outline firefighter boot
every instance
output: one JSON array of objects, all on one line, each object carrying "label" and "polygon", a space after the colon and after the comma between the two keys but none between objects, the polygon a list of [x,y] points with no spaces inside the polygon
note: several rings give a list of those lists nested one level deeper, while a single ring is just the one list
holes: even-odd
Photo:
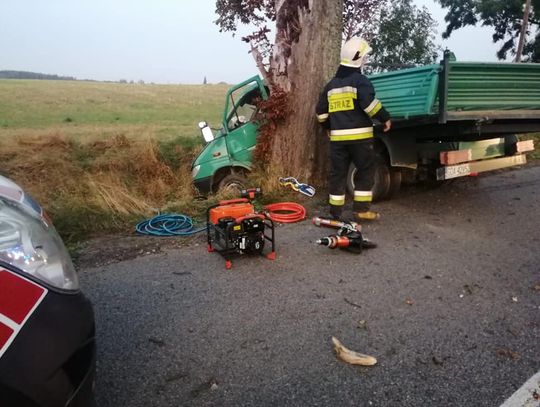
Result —
[{"label": "firefighter boot", "polygon": [[354,219],[357,221],[369,221],[376,220],[380,219],[380,215],[378,212],[372,211],[366,211],[364,212],[355,212],[354,215]]},{"label": "firefighter boot", "polygon": [[339,206],[330,205],[330,207],[329,211],[325,214],[322,216],[328,219],[337,220],[341,221],[342,219],[342,208],[343,207]]}]

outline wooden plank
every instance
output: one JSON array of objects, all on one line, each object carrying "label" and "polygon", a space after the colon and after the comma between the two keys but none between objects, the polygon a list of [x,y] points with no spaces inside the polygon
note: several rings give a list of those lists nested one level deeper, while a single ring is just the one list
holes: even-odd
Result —
[{"label": "wooden plank", "polygon": [[445,151],[440,153],[440,163],[444,165],[450,165],[467,162],[472,160],[472,149],[464,149],[466,150]]},{"label": "wooden plank", "polygon": [[505,139],[501,137],[471,142],[459,142],[457,150],[445,151],[440,153],[440,162],[444,165],[451,165],[475,160],[479,160],[504,156],[505,154]]},{"label": "wooden plank", "polygon": [[535,147],[534,146],[534,141],[532,140],[523,140],[525,141],[520,141],[516,143],[516,151],[519,153],[534,151]]}]

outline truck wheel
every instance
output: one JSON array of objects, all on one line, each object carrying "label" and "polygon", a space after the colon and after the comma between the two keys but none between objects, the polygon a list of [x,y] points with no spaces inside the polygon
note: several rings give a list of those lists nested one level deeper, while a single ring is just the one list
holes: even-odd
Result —
[{"label": "truck wheel", "polygon": [[[390,169],[382,159],[377,160],[377,166],[374,178],[374,185],[372,189],[373,197],[373,201],[379,201],[389,197],[390,192],[398,192],[401,181],[401,175],[393,175],[395,180],[394,183],[394,188],[392,188],[392,177]],[[352,195],[354,195],[355,184],[354,181],[354,177],[356,173],[356,167],[351,163],[347,177],[347,191]],[[393,190],[397,188],[397,190]]]},{"label": "truck wheel", "polygon": [[227,192],[238,193],[242,190],[247,188],[247,179],[242,175],[238,173],[229,174],[224,177],[218,184],[218,190],[220,191]]},{"label": "truck wheel", "polygon": [[389,199],[392,198],[397,195],[401,187],[402,179],[402,173],[400,169],[395,168],[391,168],[389,169],[390,173],[390,187],[386,197]]}]

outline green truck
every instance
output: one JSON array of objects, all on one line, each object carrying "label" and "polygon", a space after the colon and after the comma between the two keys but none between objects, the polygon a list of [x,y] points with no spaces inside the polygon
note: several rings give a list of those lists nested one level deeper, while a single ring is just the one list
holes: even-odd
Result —
[{"label": "green truck", "polygon": [[[457,62],[451,53],[446,52],[440,64],[403,69],[370,76],[378,97],[392,116],[393,126],[391,132],[383,133],[377,124],[375,128],[375,149],[379,160],[373,191],[375,199],[389,198],[398,191],[402,183],[421,181],[440,181],[526,164],[525,153],[534,150],[533,140],[519,140],[518,135],[540,131],[540,64],[492,63]],[[199,124],[207,145],[193,163],[192,172],[194,183],[201,193],[214,192],[221,188],[240,187],[245,186],[245,174],[250,171],[253,151],[256,145],[258,124],[258,111],[255,105],[257,98],[267,99],[268,89],[259,77],[255,76],[233,87],[228,91],[221,129],[214,134],[205,121]],[[351,166],[348,176],[348,190],[353,192],[355,167]]]}]

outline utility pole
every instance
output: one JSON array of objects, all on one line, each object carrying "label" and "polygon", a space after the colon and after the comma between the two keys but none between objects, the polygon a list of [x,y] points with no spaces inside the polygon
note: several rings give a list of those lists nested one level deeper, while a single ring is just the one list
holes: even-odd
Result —
[{"label": "utility pole", "polygon": [[521,62],[521,58],[522,56],[527,29],[530,11],[531,4],[531,0],[526,0],[525,8],[520,36],[515,62]]}]

